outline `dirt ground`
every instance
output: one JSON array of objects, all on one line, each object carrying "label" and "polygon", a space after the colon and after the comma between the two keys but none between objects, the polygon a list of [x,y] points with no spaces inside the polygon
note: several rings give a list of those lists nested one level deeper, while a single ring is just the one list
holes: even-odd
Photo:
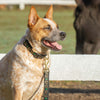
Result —
[{"label": "dirt ground", "polygon": [[49,100],[100,100],[100,82],[50,82],[50,89]]}]

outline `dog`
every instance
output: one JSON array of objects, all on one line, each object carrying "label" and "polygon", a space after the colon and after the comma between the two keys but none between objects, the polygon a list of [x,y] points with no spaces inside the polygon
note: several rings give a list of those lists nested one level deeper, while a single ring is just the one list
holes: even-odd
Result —
[{"label": "dog", "polygon": [[50,58],[48,58],[50,53],[51,49],[52,50],[58,51],[62,49],[62,47],[61,45],[57,43],[57,41],[64,40],[66,36],[66,33],[60,30],[59,29],[58,25],[56,23],[53,19],[53,6],[51,5],[46,14],[44,18],[40,18],[38,15],[36,10],[33,6],[31,7],[28,19],[28,27],[26,33],[21,39],[7,55],[0,60],[0,100],[41,100],[43,94],[44,86],[44,79],[43,75],[44,63],[46,56],[48,59],[48,62]]},{"label": "dog", "polygon": [[76,31],[76,54],[97,54],[100,49],[100,0],[76,0],[77,6],[76,10],[75,11],[75,16],[74,27]]}]

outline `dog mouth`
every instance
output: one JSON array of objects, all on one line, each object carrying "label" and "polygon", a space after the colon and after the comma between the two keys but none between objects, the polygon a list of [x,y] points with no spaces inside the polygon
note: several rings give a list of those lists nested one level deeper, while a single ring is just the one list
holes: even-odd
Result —
[{"label": "dog mouth", "polygon": [[42,41],[43,45],[46,46],[46,47],[56,51],[60,51],[62,48],[62,46],[55,41],[43,40]]}]

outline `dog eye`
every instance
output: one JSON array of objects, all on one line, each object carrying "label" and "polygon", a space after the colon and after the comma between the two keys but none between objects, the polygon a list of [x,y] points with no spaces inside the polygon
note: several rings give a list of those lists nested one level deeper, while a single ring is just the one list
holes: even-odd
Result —
[{"label": "dog eye", "polygon": [[51,28],[51,26],[49,24],[48,26],[43,29],[45,29],[50,30]]}]

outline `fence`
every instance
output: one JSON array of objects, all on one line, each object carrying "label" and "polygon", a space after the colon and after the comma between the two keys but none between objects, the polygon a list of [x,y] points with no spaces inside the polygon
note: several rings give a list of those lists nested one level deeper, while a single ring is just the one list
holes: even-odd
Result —
[{"label": "fence", "polygon": [[[51,55],[51,60],[50,75],[50,80],[68,80],[72,81],[70,80],[77,81],[75,80],[84,81],[100,81],[100,56],[98,55],[66,55],[60,54],[62,55]],[[4,55],[6,54],[0,54],[0,60]]]},{"label": "fence", "polygon": [[75,0],[0,0],[0,5],[4,5],[2,4],[9,5],[19,5],[19,7],[22,11],[25,7],[25,5],[34,5],[32,4],[36,5],[38,4],[41,5],[48,5],[52,4],[57,5],[75,5]]}]

